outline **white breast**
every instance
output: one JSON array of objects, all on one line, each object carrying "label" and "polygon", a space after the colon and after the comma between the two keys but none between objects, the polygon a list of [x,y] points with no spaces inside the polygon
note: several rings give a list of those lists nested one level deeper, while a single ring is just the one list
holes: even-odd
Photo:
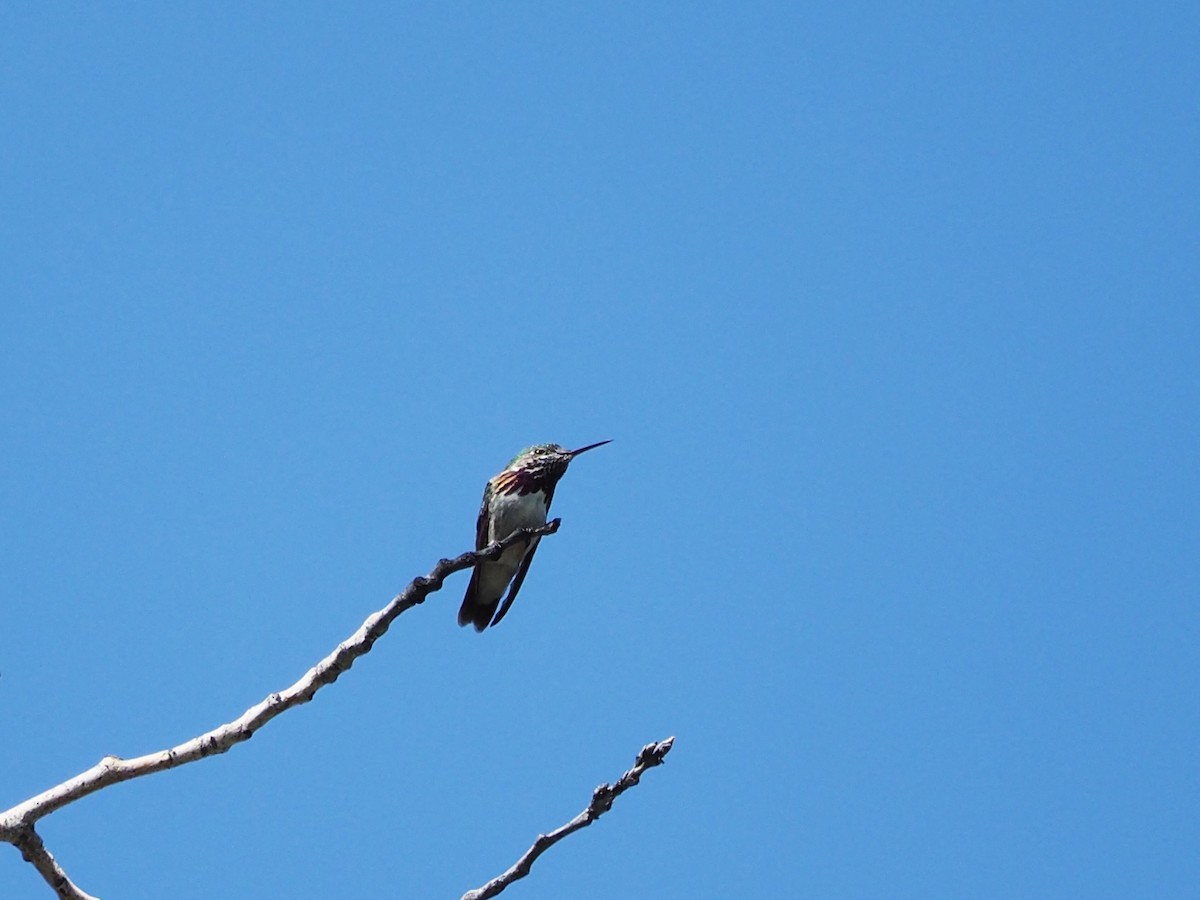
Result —
[{"label": "white breast", "polygon": [[489,536],[490,541],[502,540],[517,529],[536,527],[546,524],[547,510],[544,493],[532,493],[521,495],[515,493],[493,498],[493,514]]}]

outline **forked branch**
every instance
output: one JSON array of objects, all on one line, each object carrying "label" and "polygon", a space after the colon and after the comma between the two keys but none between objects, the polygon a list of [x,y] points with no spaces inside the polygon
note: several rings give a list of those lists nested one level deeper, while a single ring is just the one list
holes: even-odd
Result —
[{"label": "forked branch", "polygon": [[359,629],[291,686],[281,692],[273,693],[234,720],[176,746],[130,760],[107,755],[92,768],[5,811],[0,812],[0,840],[16,845],[60,897],[88,900],[90,896],[72,884],[34,830],[35,822],[72,802],[111,785],[172,768],[225,752],[248,739],[259,729],[285,711],[310,701],[319,689],[332,683],[360,657],[366,654],[400,614],[423,602],[428,595],[440,589],[448,576],[482,562],[497,559],[507,547],[532,537],[556,533],[561,520],[555,519],[540,527],[518,530],[505,539],[451,559],[441,559],[427,576],[417,577],[385,607],[368,617]]}]

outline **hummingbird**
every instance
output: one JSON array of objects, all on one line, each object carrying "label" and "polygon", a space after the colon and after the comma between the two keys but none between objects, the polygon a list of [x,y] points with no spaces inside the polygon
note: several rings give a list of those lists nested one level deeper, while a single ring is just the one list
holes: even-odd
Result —
[{"label": "hummingbird", "polygon": [[[557,444],[539,444],[526,448],[510,461],[503,471],[491,478],[486,485],[477,522],[476,551],[492,542],[506,538],[518,529],[538,527],[545,524],[555,488],[571,461],[580,454],[610,442],[605,440],[569,452]],[[540,539],[536,536],[507,548],[496,561],[479,563],[474,569],[458,617],[458,625],[463,626],[470,622],[478,633],[500,622],[513,602],[524,580]],[[511,581],[512,585],[498,612],[501,597]]]}]

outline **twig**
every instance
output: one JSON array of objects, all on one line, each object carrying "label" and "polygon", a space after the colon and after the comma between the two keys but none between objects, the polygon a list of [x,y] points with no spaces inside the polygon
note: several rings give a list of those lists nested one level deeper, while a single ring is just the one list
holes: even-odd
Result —
[{"label": "twig", "polygon": [[16,846],[21,852],[24,859],[32,864],[62,900],[99,900],[78,887],[70,879],[54,857],[45,847],[41,839],[31,825],[21,831],[14,842]]},{"label": "twig", "polygon": [[603,784],[597,787],[587,808],[569,822],[547,834],[539,835],[532,845],[512,867],[483,886],[465,893],[460,900],[482,900],[496,896],[512,883],[529,874],[533,863],[540,855],[556,843],[572,833],[589,825],[610,809],[616,797],[640,781],[640,776],[645,770],[661,764],[673,745],[673,736],[661,742],[645,745],[637,756],[634,767],[623,774],[615,784]]},{"label": "twig", "polygon": [[424,601],[428,595],[440,589],[448,576],[484,561],[496,560],[507,547],[531,537],[550,535],[558,530],[561,519],[554,519],[542,527],[518,530],[505,539],[451,559],[441,559],[427,576],[417,577],[385,607],[368,617],[358,630],[285,691],[273,693],[234,720],[169,749],[128,760],[108,755],[93,767],[5,811],[0,812],[0,840],[16,845],[61,897],[86,900],[90,897],[72,884],[32,828],[43,817],[79,799],[111,785],[172,768],[224,752],[253,736],[255,732],[284,711],[310,701],[319,689],[337,680],[359,657],[365,655],[399,615]]}]

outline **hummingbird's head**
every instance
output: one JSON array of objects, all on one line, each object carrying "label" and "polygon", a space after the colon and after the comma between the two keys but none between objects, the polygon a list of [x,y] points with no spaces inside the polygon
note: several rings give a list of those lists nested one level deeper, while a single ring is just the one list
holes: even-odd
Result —
[{"label": "hummingbird's head", "polygon": [[510,461],[508,468],[524,468],[547,469],[558,472],[559,476],[565,471],[567,466],[573,458],[585,452],[611,442],[606,440],[571,451],[566,450],[560,445],[553,443],[534,445],[525,449]]}]

